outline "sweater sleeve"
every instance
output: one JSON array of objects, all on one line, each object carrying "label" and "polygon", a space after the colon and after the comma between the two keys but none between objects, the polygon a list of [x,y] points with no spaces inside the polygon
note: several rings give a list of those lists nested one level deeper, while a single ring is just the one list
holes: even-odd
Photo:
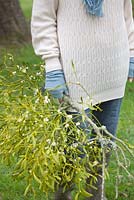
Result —
[{"label": "sweater sleeve", "polygon": [[124,14],[126,25],[128,36],[130,51],[130,57],[134,57],[134,22],[133,18],[132,5],[132,1],[130,0],[124,0]]},{"label": "sweater sleeve", "polygon": [[57,16],[58,4],[58,0],[34,0],[33,5],[31,23],[31,27],[32,41],[33,47],[35,51],[36,54],[42,57],[42,58],[45,62],[46,66],[46,72],[55,70],[62,69],[62,68],[59,57],[60,57],[60,52],[58,43],[57,30]]}]

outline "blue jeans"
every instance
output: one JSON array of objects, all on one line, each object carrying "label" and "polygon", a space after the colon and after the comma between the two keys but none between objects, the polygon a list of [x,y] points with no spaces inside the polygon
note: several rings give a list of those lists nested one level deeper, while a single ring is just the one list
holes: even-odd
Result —
[{"label": "blue jeans", "polygon": [[[111,134],[115,135],[116,133],[117,126],[119,117],[120,109],[122,101],[122,98],[118,98],[120,99],[116,99],[104,102],[99,105],[99,107],[100,109],[96,111],[92,111],[92,116],[89,109],[85,110],[86,114],[90,117],[91,116],[94,122],[99,126],[104,125]],[[83,123],[82,118],[79,113],[73,112],[66,112],[69,114],[73,115],[73,119],[75,123],[80,122],[80,126],[78,126],[86,132],[86,133],[90,132],[90,128],[88,122],[84,121]],[[100,110],[101,108],[101,112]]]},{"label": "blue jeans", "polygon": [[[115,136],[116,135],[116,131],[119,117],[120,109],[122,101],[122,98],[117,99],[113,100],[112,100],[101,103],[99,106],[100,109],[96,111],[92,111],[92,115],[89,109],[85,110],[86,113],[88,117],[91,117],[95,124],[100,127],[101,125],[105,126],[110,133]],[[73,116],[73,120],[76,124],[78,122],[80,123],[79,128],[83,130],[87,136],[87,137],[89,140],[95,137],[96,133],[91,128],[88,122],[87,121],[83,121],[81,116],[80,113],[74,112],[68,112],[66,113]],[[79,157],[84,158],[85,157],[85,153],[83,151],[82,147],[79,147],[79,150],[81,151],[81,155],[80,153]],[[110,157],[110,155],[108,159],[107,157],[107,163]]]}]

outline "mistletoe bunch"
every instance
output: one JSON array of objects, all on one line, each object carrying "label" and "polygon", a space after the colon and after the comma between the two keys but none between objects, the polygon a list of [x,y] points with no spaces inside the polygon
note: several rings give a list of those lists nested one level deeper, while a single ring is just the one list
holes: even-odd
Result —
[{"label": "mistletoe bunch", "polygon": [[[67,100],[65,100],[66,103],[61,104],[50,96],[46,91],[43,95],[40,89],[42,84],[44,72],[44,65],[38,65],[32,66],[25,64],[20,66],[14,63],[14,58],[10,54],[4,57],[5,59],[0,67],[0,146],[0,156],[2,160],[14,167],[13,175],[14,177],[23,178],[27,181],[27,186],[25,191],[25,195],[31,190],[35,192],[35,181],[38,185],[40,190],[42,190],[49,199],[49,193],[55,192],[61,184],[65,190],[75,186],[75,200],[76,200],[81,196],[91,196],[85,189],[87,187],[92,187],[94,182],[97,181],[98,170],[102,168],[103,183],[102,186],[104,190],[104,181],[106,169],[106,161],[105,156],[112,148],[116,153],[117,163],[118,169],[122,168],[130,175],[127,169],[129,163],[125,156],[124,150],[128,151],[132,154],[130,146],[126,145],[122,140],[115,138],[118,142],[117,144],[113,141],[113,137],[104,127],[98,127],[82,112],[82,120],[87,120],[90,125],[96,132],[96,136],[90,140],[85,133],[79,126],[80,122],[76,123],[73,120],[73,116],[67,114],[66,109],[69,106],[74,106]],[[104,137],[100,134],[102,130],[106,133]],[[90,182],[87,186],[86,178],[90,178]],[[118,151],[120,152],[120,156],[118,155]],[[82,111],[78,110],[79,114]]]}]

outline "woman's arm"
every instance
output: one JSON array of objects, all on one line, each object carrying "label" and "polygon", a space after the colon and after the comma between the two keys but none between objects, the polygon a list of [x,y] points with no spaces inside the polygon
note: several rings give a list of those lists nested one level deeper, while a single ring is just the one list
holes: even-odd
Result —
[{"label": "woman's arm", "polygon": [[130,50],[130,57],[134,57],[134,24],[133,15],[132,8],[132,4],[131,0],[124,0],[124,15],[127,29],[128,35],[129,44]]},{"label": "woman's arm", "polygon": [[41,56],[44,61],[45,59],[46,67],[46,72],[55,70],[62,69],[62,67],[59,59],[59,55],[60,55],[58,42],[57,35],[57,16],[58,4],[58,0],[34,0],[33,5],[32,13],[31,26],[32,41],[34,49],[36,54]]},{"label": "woman's arm", "polygon": [[134,77],[131,76],[134,74],[133,69],[134,71],[134,22],[133,18],[132,5],[132,1],[130,0],[124,0],[124,14],[126,25],[127,30],[128,34],[129,45],[130,49],[130,56],[129,69],[128,80],[132,79],[132,81]]},{"label": "woman's arm", "polygon": [[63,95],[68,93],[61,64],[59,59],[60,53],[58,42],[57,31],[57,16],[58,4],[58,0],[34,0],[33,5],[31,24],[32,43],[36,54],[41,56],[43,60],[45,60],[46,67],[45,65],[46,72],[45,83],[45,84],[44,88],[50,91],[51,94],[56,98],[62,99]]}]

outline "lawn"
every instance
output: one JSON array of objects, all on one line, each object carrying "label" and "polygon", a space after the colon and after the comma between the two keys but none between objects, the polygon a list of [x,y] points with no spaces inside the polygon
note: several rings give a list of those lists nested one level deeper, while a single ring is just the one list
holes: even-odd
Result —
[{"label": "lawn", "polygon": [[24,14],[28,21],[29,20],[30,20],[32,8],[32,4],[33,0],[20,0],[20,3],[22,8],[24,12]]},{"label": "lawn", "polygon": [[[23,196],[26,184],[26,182],[22,180],[16,180],[11,177],[11,173],[12,169],[2,164],[0,166],[0,200],[35,200],[33,199],[40,200],[45,200],[44,198],[44,194],[40,191],[36,194],[35,198],[33,194],[27,193],[29,194],[25,197]],[[125,96],[123,100],[123,103],[121,108],[120,119],[118,127],[117,136],[127,142],[128,142],[133,145],[134,143],[134,82],[132,83],[127,83],[126,88]],[[29,63],[30,65],[40,63],[41,59],[36,56],[35,55],[33,49],[31,45],[28,45],[24,47],[18,50],[19,49],[15,50],[13,49],[8,51],[14,54],[16,64],[17,63]],[[133,190],[134,181],[128,179],[125,175],[125,173],[123,173],[122,183],[120,184],[119,191],[119,195],[118,200],[133,200],[134,198],[134,188]],[[109,200],[113,200],[115,196],[115,183],[116,169],[115,160],[114,156],[112,156],[109,168],[109,172],[110,176],[108,180],[106,182],[106,192],[108,199]],[[24,11],[27,20],[29,20],[31,15],[31,10],[32,0],[20,0],[21,5]],[[134,174],[134,167],[132,167],[129,169],[132,174]],[[128,159],[132,159],[127,155]],[[34,71],[34,66],[33,69]]]}]

